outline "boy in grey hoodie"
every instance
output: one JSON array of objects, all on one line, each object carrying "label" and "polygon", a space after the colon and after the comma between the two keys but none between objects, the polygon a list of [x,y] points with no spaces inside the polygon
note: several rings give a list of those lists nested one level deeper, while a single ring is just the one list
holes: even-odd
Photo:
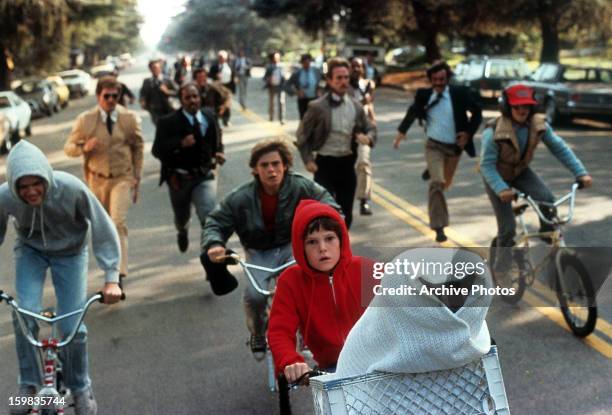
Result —
[{"label": "boy in grey hoodie", "polygon": [[[9,217],[12,216],[17,235],[15,250],[17,300],[21,307],[39,313],[42,309],[41,301],[46,271],[50,268],[57,301],[57,315],[70,312],[83,306],[87,297],[88,233],[90,228],[94,254],[100,267],[105,272],[105,282],[102,290],[106,303],[111,304],[120,300],[119,276],[120,247],[116,229],[103,207],[83,182],[68,173],[53,170],[45,156],[37,147],[26,141],[21,141],[12,150],[7,159],[7,182],[0,185],[0,245],[4,241]],[[65,383],[75,396],[75,411],[77,415],[97,413],[97,405],[92,393],[89,375],[86,343],[87,335],[86,327],[82,323],[73,342],[65,352]],[[18,396],[29,396],[35,393],[41,382],[36,351],[30,346],[13,318],[20,372]],[[66,319],[59,323],[60,332],[64,335],[68,334],[76,322],[76,317]],[[30,408],[11,406],[10,414],[27,414]],[[28,319],[28,324],[37,332],[38,328],[35,322]]]}]

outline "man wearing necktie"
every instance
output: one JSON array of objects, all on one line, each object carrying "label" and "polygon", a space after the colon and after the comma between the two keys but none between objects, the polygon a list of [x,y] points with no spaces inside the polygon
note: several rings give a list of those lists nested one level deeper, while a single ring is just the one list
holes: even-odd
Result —
[{"label": "man wearing necktie", "polygon": [[172,106],[168,98],[176,95],[176,87],[172,81],[163,75],[161,64],[160,60],[154,60],[149,62],[149,68],[152,76],[143,81],[140,91],[140,103],[142,107],[150,113],[152,122],[157,125],[158,119],[162,116],[172,112]]},{"label": "man wearing necktie", "polygon": [[330,192],[342,209],[347,227],[351,226],[353,204],[357,182],[355,167],[358,144],[373,145],[376,136],[360,102],[347,93],[349,86],[349,62],[342,58],[333,58],[328,63],[327,82],[330,90],[321,97],[310,103],[297,131],[298,147],[303,161],[307,170],[314,174],[314,180]]},{"label": "man wearing necktie", "polygon": [[160,184],[167,182],[177,235],[177,244],[180,252],[186,252],[189,245],[188,231],[191,214],[191,205],[193,204],[202,227],[206,218],[216,204],[217,183],[215,170],[217,163],[222,165],[225,161],[222,141],[221,130],[214,112],[207,108],[201,108],[200,92],[196,83],[190,82],[183,85],[179,90],[181,108],[161,118],[158,123],[152,151],[153,155],[161,161]]},{"label": "man wearing necktie", "polygon": [[448,85],[453,72],[445,61],[437,61],[426,71],[432,88],[421,88],[416,91],[415,98],[398,128],[398,133],[394,140],[393,147],[398,149],[401,141],[406,138],[406,134],[414,120],[418,118],[420,123],[425,120],[425,130],[428,138],[425,147],[425,157],[430,180],[428,197],[428,208],[430,228],[436,231],[436,242],[443,242],[447,240],[444,230],[449,224],[449,216],[444,193],[450,186],[462,152],[465,151],[471,157],[475,157],[475,149],[472,139],[482,120],[481,109],[467,87]]},{"label": "man wearing necktie", "polygon": [[127,216],[130,203],[137,203],[139,195],[139,187],[143,164],[143,153],[144,141],[141,130],[141,120],[135,113],[117,104],[121,86],[113,76],[101,77],[96,87],[97,107],[80,114],[64,147],[65,154],[71,157],[84,157],[84,179],[111,217],[118,231],[121,248],[120,279],[128,275],[128,239]]}]

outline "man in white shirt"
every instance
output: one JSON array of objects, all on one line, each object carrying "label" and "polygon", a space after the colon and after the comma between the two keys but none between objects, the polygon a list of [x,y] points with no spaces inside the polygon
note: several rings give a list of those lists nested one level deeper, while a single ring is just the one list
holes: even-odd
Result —
[{"label": "man in white shirt", "polygon": [[[233,94],[235,91],[234,74],[232,68],[228,62],[228,52],[222,49],[218,54],[218,62],[211,66],[209,73],[209,77],[214,81],[218,81]],[[230,122],[231,113],[229,105],[222,115],[222,121],[224,126],[229,126]]]},{"label": "man in white shirt", "polygon": [[281,124],[284,124],[285,111],[286,109],[284,85],[285,87],[285,80],[282,68],[280,64],[280,53],[274,52],[271,56],[271,62],[266,68],[263,80],[265,84],[265,88],[268,89],[269,99],[269,104],[268,108],[269,116],[269,120],[273,122],[274,116],[274,105],[276,101],[278,104],[278,118]]},{"label": "man in white shirt", "polygon": [[418,118],[419,122],[426,121],[426,133],[428,138],[426,143],[425,154],[427,169],[431,178],[428,199],[428,207],[430,228],[436,232],[436,242],[443,242],[447,240],[444,230],[449,224],[449,217],[444,192],[450,187],[461,153],[465,150],[471,158],[476,155],[472,139],[482,120],[481,108],[466,87],[448,85],[453,72],[445,61],[437,61],[426,71],[432,87],[418,89],[415,95],[414,103],[410,106],[398,129],[398,133],[393,144],[398,149],[400,142],[406,138],[406,134],[413,121]]}]

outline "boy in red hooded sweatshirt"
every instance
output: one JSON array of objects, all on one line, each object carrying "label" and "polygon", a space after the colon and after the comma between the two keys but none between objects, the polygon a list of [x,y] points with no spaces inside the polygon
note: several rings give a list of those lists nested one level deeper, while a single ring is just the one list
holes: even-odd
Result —
[{"label": "boy in red hooded sweatshirt", "polygon": [[293,254],[297,264],[285,270],[279,277],[270,315],[268,331],[268,342],[273,355],[277,373],[283,373],[289,382],[294,382],[303,374],[311,370],[296,349],[296,334],[298,330],[319,366],[324,369],[334,368],[348,333],[362,314],[372,296],[362,301],[362,272],[368,275],[363,281],[371,280],[373,260],[352,255],[348,233],[344,221],[335,209],[314,200],[302,200],[297,207],[292,226],[292,242]]}]

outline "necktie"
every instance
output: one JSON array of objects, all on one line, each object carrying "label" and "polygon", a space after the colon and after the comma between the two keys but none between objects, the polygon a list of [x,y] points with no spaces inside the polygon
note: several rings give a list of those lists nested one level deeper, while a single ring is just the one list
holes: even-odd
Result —
[{"label": "necktie", "polygon": [[106,122],[107,132],[108,130],[109,135],[112,135],[113,121],[112,121],[110,113],[107,113]]},{"label": "necktie", "polygon": [[434,100],[430,104],[425,107],[425,112],[429,111],[429,110],[437,104],[438,104],[441,99],[443,98],[443,94],[442,93],[438,93]]},{"label": "necktie", "polygon": [[194,120],[194,124],[193,124],[195,131],[195,135],[196,141],[200,141],[198,140],[202,138],[201,126],[198,120],[196,115],[194,115],[193,120]]}]

